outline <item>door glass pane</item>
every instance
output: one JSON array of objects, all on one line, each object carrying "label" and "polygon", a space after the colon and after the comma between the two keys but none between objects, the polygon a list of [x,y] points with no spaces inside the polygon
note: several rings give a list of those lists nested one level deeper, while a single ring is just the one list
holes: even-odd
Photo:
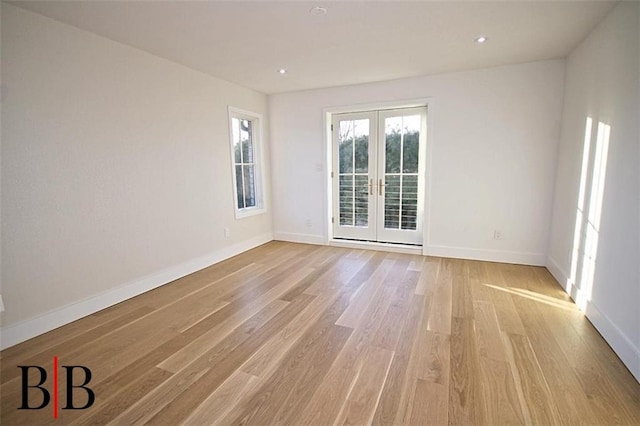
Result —
[{"label": "door glass pane", "polygon": [[353,121],[354,137],[355,141],[354,152],[355,173],[368,173],[368,169],[369,157],[368,153],[369,147],[369,119],[364,120],[357,120]]},{"label": "door glass pane", "polygon": [[351,173],[353,170],[353,143],[354,139],[353,130],[353,121],[341,121],[339,124],[339,132],[338,136],[339,140],[339,173]]},{"label": "door glass pane", "polygon": [[385,182],[385,186],[384,191],[385,195],[384,216],[384,226],[388,229],[400,229],[400,212],[401,180],[401,176],[397,175],[387,175]]},{"label": "door glass pane", "polygon": [[244,207],[252,207],[256,206],[255,185],[255,165],[243,165],[244,189]]},{"label": "door glass pane", "polygon": [[339,213],[340,225],[350,226],[354,225],[354,208],[353,175],[339,175]]},{"label": "door glass pane", "polygon": [[400,173],[400,156],[401,148],[402,126],[402,117],[385,118],[385,162],[386,160],[385,169],[386,173]]},{"label": "door glass pane", "polygon": [[368,227],[369,204],[368,184],[369,156],[369,138],[370,124],[369,119],[360,119],[358,120],[348,120],[340,121],[338,137],[339,147],[339,207],[340,225],[345,226]]},{"label": "door glass pane", "polygon": [[355,175],[355,198],[354,202],[355,218],[355,226],[361,226],[365,227],[368,226],[368,175]]},{"label": "door glass pane", "polygon": [[417,211],[418,189],[418,175],[404,175],[402,178],[402,188],[401,229],[408,230],[415,230],[416,228]]},{"label": "door glass pane", "polygon": [[385,220],[384,225],[386,229],[417,230],[418,173],[419,155],[419,136],[421,120],[420,115],[410,115],[385,118],[385,163],[384,167],[385,173]]},{"label": "door glass pane", "polygon": [[235,163],[237,164],[242,162],[241,157],[240,130],[240,120],[234,117],[232,120],[232,126],[234,149],[234,155]]},{"label": "door glass pane", "polygon": [[248,120],[240,120],[240,137],[242,145],[242,163],[253,163],[253,155],[252,136],[251,138],[252,130],[252,122]]},{"label": "door glass pane", "polygon": [[244,194],[243,196],[244,191],[242,165],[235,165],[236,181],[236,189],[238,208],[239,209],[245,208],[244,199]]},{"label": "door glass pane", "polygon": [[420,119],[419,114],[414,116],[407,116],[403,117],[403,152],[402,169],[404,173],[418,173],[419,143]]}]

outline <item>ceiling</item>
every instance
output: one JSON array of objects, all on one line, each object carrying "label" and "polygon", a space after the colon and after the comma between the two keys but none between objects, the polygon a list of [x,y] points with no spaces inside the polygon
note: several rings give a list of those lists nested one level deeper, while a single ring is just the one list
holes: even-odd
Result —
[{"label": "ceiling", "polygon": [[[203,72],[268,94],[307,89],[369,82],[564,57],[600,22],[616,3],[612,1],[450,1],[339,1],[299,1],[17,1],[12,4],[135,47]],[[323,6],[327,11],[326,15],[315,16],[308,12],[315,6]],[[474,43],[474,37],[485,35],[490,39],[484,44]],[[282,68],[288,71],[283,75],[277,72]]]}]

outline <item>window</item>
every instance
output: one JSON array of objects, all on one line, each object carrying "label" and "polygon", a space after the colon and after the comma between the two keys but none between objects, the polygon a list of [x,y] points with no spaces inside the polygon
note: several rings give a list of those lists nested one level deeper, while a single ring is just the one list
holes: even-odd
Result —
[{"label": "window", "polygon": [[233,174],[234,202],[236,219],[265,212],[262,189],[261,144],[261,115],[251,112],[229,107],[229,112],[231,151]]}]

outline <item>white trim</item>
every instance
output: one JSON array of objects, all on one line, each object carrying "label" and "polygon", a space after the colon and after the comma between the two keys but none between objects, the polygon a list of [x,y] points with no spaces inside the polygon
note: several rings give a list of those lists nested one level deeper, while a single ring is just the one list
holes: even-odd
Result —
[{"label": "white trim", "polygon": [[563,270],[553,258],[549,256],[547,259],[546,267],[552,275],[561,286],[561,287],[566,288],[561,283],[566,283],[568,278],[566,274]]},{"label": "white trim", "polygon": [[328,245],[333,231],[332,216],[333,201],[332,203],[333,196],[332,177],[331,177],[333,165],[332,156],[333,149],[332,148],[333,141],[331,128],[332,124],[332,112],[324,108],[323,113],[324,122],[323,137],[323,148],[325,155],[324,163],[325,177],[323,180],[323,192],[325,196],[323,199],[323,209],[325,212],[325,219],[323,222],[324,240],[324,244]]},{"label": "white trim", "polygon": [[373,250],[398,253],[418,255],[422,255],[422,246],[413,246],[409,245],[388,243],[364,241],[333,239],[328,242],[330,246],[347,248],[360,249]]},{"label": "white trim", "polygon": [[335,114],[358,112],[374,111],[392,109],[420,107],[428,106],[429,103],[431,103],[433,98],[429,97],[424,97],[420,98],[417,98],[405,100],[391,101],[386,101],[363,104],[358,104],[342,106],[336,106],[323,108],[323,112],[325,117]]},{"label": "white trim", "polygon": [[[236,209],[235,219],[240,219],[265,213],[266,213],[266,209],[263,207],[249,207],[251,208],[240,209]],[[237,194],[235,194],[236,196],[237,198]]]},{"label": "white trim", "polygon": [[278,232],[274,232],[274,240],[281,241],[310,244],[321,245],[327,245],[327,241],[325,237],[320,235],[304,234],[296,233]]},{"label": "white trim", "polygon": [[[376,162],[377,180],[386,182],[386,174],[385,165],[386,161],[385,136],[385,123],[387,118],[418,115],[420,120],[418,164],[418,179],[416,230],[410,230],[390,229],[385,227],[384,218],[387,190],[377,198],[376,236],[379,241],[424,245],[424,219],[427,215],[426,210],[425,194],[428,184],[426,180],[427,144],[427,124],[428,106],[408,108],[397,108],[377,111],[378,131],[379,138],[377,146],[377,155]],[[405,172],[400,169],[401,174]]]},{"label": "white trim", "polygon": [[432,181],[431,176],[433,147],[435,138],[434,125],[435,97],[427,97],[349,105],[324,107],[322,111],[323,123],[323,148],[325,155],[324,162],[325,178],[323,182],[324,197],[323,204],[326,219],[323,223],[324,231],[324,244],[330,244],[333,238],[333,226],[331,222],[332,212],[332,180],[331,175],[333,162],[332,157],[332,146],[333,142],[331,128],[333,114],[377,111],[393,109],[427,107],[426,154],[426,165],[424,190],[423,245],[422,254],[427,255],[426,248],[429,243],[431,220],[431,191]]},{"label": "white trim", "polygon": [[434,127],[434,116],[436,109],[436,102],[435,98],[429,98],[426,102],[427,113],[426,143],[426,158],[425,165],[426,169],[424,173],[424,198],[423,237],[423,245],[422,254],[427,256],[427,248],[430,244],[431,226],[431,205],[432,183],[433,157],[435,136]]},{"label": "white trim", "polygon": [[168,283],[226,259],[273,240],[273,236],[270,232],[232,245],[203,256],[163,270],[71,304],[50,311],[39,316],[0,328],[0,348],[4,349],[57,328],[148,291]]},{"label": "white trim", "polygon": [[547,260],[546,267],[559,284],[565,291],[574,301],[577,300],[578,294],[578,288],[572,285],[569,279],[568,275],[558,264],[552,257],[548,257]]},{"label": "white trim", "polygon": [[640,351],[617,326],[590,301],[588,301],[585,311],[585,315],[593,325],[604,338],[609,345],[637,380],[640,381]]},{"label": "white trim", "polygon": [[546,257],[544,254],[498,250],[482,249],[456,247],[438,246],[428,246],[424,251],[426,255],[439,257],[464,259],[517,264],[540,266],[544,266]]},{"label": "white trim", "polygon": [[[229,105],[228,108],[228,123],[232,180],[232,188],[234,212],[236,220],[260,214],[266,213],[267,210],[265,192],[265,178],[263,162],[264,162],[263,139],[263,118],[262,114],[234,107]],[[253,138],[255,176],[256,206],[241,209],[238,207],[236,174],[235,167],[235,158],[233,134],[233,118],[245,119],[253,122],[257,124],[254,129]]]},{"label": "white trim", "polygon": [[393,252],[398,253],[422,255],[422,247],[416,246],[397,244],[382,243],[376,242],[351,240],[333,239],[327,240],[324,236],[318,235],[279,232],[274,232],[274,240],[290,242],[338,247],[360,249],[366,249]]}]

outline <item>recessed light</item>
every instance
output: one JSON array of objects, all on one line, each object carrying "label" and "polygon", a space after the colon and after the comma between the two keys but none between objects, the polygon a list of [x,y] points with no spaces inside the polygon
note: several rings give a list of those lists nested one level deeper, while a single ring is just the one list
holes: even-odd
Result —
[{"label": "recessed light", "polygon": [[474,39],[475,42],[480,44],[485,42],[489,39],[485,36],[480,36]]},{"label": "recessed light", "polygon": [[319,6],[317,6],[310,9],[309,12],[312,16],[321,16],[326,14],[327,13],[327,9],[323,7]]},{"label": "recessed light", "polygon": [[287,72],[287,70],[283,68],[282,68],[278,70],[278,73],[281,74],[286,74]]}]

